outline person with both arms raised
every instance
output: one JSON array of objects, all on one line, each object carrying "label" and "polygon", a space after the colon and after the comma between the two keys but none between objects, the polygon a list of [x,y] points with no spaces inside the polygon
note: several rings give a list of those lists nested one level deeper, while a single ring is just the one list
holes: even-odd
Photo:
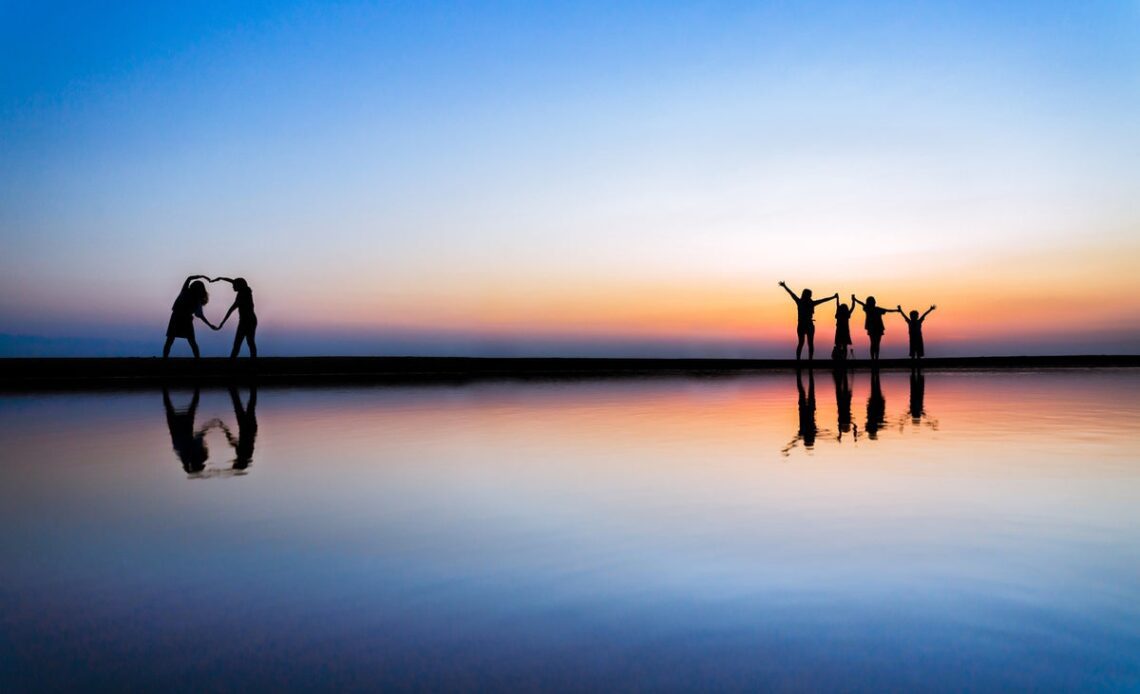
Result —
[{"label": "person with both arms raised", "polygon": [[797,306],[797,338],[796,360],[800,360],[805,340],[805,337],[808,345],[809,361],[814,357],[814,314],[815,306],[834,300],[838,301],[838,292],[827,298],[819,300],[812,300],[812,290],[804,288],[801,296],[797,296],[793,291],[789,289],[784,281],[780,281],[778,285],[786,290]]}]

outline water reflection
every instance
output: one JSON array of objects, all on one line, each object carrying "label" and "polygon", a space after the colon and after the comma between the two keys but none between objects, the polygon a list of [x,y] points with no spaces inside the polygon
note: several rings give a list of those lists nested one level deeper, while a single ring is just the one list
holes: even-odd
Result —
[{"label": "water reflection", "polygon": [[808,387],[805,393],[802,370],[797,369],[796,373],[798,396],[797,404],[799,425],[796,436],[781,451],[786,456],[802,440],[805,449],[811,450],[814,445],[818,431],[815,418],[816,405],[814,375],[813,371],[808,370]]},{"label": "water reflection", "polygon": [[[258,427],[256,414],[257,388],[252,385],[247,401],[244,405],[236,387],[231,386],[229,390],[237,431],[236,437],[231,427],[219,417],[212,418],[199,428],[196,428],[196,420],[201,399],[200,389],[195,388],[188,407],[176,408],[168,388],[163,388],[163,402],[173,449],[187,475],[195,478],[238,475],[245,474],[252,462]],[[209,452],[205,437],[214,429],[220,429],[224,434],[235,455],[228,468],[208,468]]]},{"label": "water reflection", "polygon": [[837,410],[837,435],[836,440],[841,442],[845,433],[852,433],[855,439],[858,435],[858,426],[852,422],[851,406],[853,394],[851,382],[851,372],[846,369],[835,369],[832,373],[835,385]]},{"label": "water reflection", "polygon": [[[422,387],[179,389],[161,393],[168,420],[155,417],[156,392],[0,394],[0,549],[0,691],[156,690],[173,682],[208,690],[427,689],[531,690],[776,689],[894,691],[1136,691],[1140,680],[1140,476],[1135,445],[1140,419],[1140,372],[950,373],[929,369],[923,374],[902,371],[822,373],[818,391],[809,372],[730,378],[485,383]],[[886,414],[877,441],[852,437],[870,391]],[[230,462],[260,467],[240,483],[191,484]],[[795,441],[794,463],[780,454],[790,432]],[[950,436],[928,435],[935,414]]]},{"label": "water reflection", "polygon": [[168,427],[173,447],[186,473],[195,474],[203,471],[209,455],[204,436],[210,428],[209,424],[195,431],[195,421],[200,399],[200,391],[196,387],[188,407],[180,410],[175,408],[172,402],[169,389],[163,388],[163,399]]},{"label": "water reflection", "polygon": [[233,471],[243,471],[247,469],[252,461],[253,454],[258,425],[256,415],[257,393],[257,386],[251,386],[247,404],[243,407],[237,388],[230,386],[229,393],[234,410],[234,414],[238,427],[238,434],[236,439],[228,427],[222,424],[228,441],[235,452],[236,456],[232,463]]},{"label": "water reflection", "polygon": [[886,423],[885,413],[886,409],[886,403],[881,387],[879,370],[876,368],[871,371],[870,393],[867,402],[865,431],[870,440],[875,440],[881,427]]}]

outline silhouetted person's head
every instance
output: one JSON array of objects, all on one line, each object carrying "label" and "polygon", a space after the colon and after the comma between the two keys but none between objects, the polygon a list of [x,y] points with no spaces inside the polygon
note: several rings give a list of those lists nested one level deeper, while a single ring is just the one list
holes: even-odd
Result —
[{"label": "silhouetted person's head", "polygon": [[244,278],[238,277],[233,280],[232,285],[235,291],[241,291],[249,289],[249,286],[247,282]]},{"label": "silhouetted person's head", "polygon": [[802,293],[802,298],[806,299],[810,299],[812,296],[812,290],[810,289],[805,288]]},{"label": "silhouetted person's head", "polygon": [[202,281],[198,280],[189,285],[193,296],[197,299],[200,304],[204,304],[208,303],[208,293],[205,285]]},{"label": "silhouetted person's head", "polygon": [[916,310],[911,310],[909,313],[910,318],[913,320],[917,320],[919,317],[919,312]]},{"label": "silhouetted person's head", "polygon": [[875,306],[876,304],[876,300],[874,296],[868,296],[865,302],[866,306]]},{"label": "silhouetted person's head", "polygon": [[839,304],[836,312],[838,317],[848,317],[850,314],[850,309],[847,305],[843,304]]}]

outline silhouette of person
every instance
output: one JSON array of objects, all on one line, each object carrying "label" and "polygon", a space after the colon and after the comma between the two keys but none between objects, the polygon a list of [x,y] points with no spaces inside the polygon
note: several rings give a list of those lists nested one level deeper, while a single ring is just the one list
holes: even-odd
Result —
[{"label": "silhouette of person", "polygon": [[864,429],[871,440],[876,439],[878,430],[885,424],[885,400],[882,393],[880,382],[879,372],[876,367],[871,374],[871,388],[867,403],[867,417]]},{"label": "silhouette of person", "polygon": [[798,442],[802,440],[806,449],[813,448],[818,430],[815,418],[816,405],[813,373],[809,368],[809,379],[807,392],[805,391],[802,376],[802,371],[797,368],[797,384],[798,398],[797,405],[799,422],[798,435],[781,451],[786,455]]},{"label": "silhouette of person", "polygon": [[909,337],[909,355],[911,359],[921,359],[924,355],[924,348],[922,330],[922,325],[926,318],[937,306],[931,305],[929,309],[920,316],[917,310],[912,310],[908,316],[904,313],[899,305],[896,310],[901,314],[908,325]]},{"label": "silhouette of person", "polygon": [[870,347],[869,351],[871,360],[877,360],[879,356],[880,344],[885,328],[883,316],[888,313],[896,312],[896,309],[884,309],[878,306],[874,296],[868,296],[866,302],[860,301],[853,293],[852,298],[852,303],[862,305],[865,315],[865,321],[864,325],[870,340]]},{"label": "silhouette of person", "polygon": [[796,359],[800,360],[806,336],[810,361],[814,356],[814,314],[815,306],[834,300],[838,301],[838,292],[830,297],[819,300],[812,300],[812,290],[804,288],[802,296],[798,296],[788,288],[784,281],[780,281],[778,285],[784,289],[797,305],[797,339]]},{"label": "silhouette of person", "polygon": [[[852,402],[853,394],[849,374],[846,369],[835,369],[832,371],[836,392],[838,434],[836,439],[841,441],[843,434],[852,430]],[[857,435],[857,426],[855,434]]]},{"label": "silhouette of person", "polygon": [[835,312],[836,325],[834,345],[832,358],[836,360],[846,360],[848,350],[852,343],[849,321],[852,313],[853,306],[851,307],[837,301],[836,314]]},{"label": "silhouette of person", "polygon": [[185,280],[179,294],[171,308],[171,315],[166,334],[166,339],[163,349],[163,359],[168,357],[175,338],[183,338],[188,341],[195,358],[200,358],[199,348],[195,338],[193,320],[196,316],[212,328],[217,329],[203,314],[203,307],[208,301],[208,293],[202,279],[209,279],[204,275],[191,275]]},{"label": "silhouette of person", "polygon": [[238,427],[238,434],[236,439],[227,427],[222,426],[228,441],[235,452],[235,458],[232,466],[234,470],[244,470],[251,465],[258,426],[256,416],[257,392],[256,385],[251,385],[247,405],[243,407],[236,387],[230,386],[229,391]]},{"label": "silhouette of person", "polygon": [[909,411],[911,418],[913,424],[919,424],[922,418],[925,414],[924,405],[925,383],[924,375],[919,367],[911,370],[910,377],[910,396]]},{"label": "silhouette of person", "polygon": [[256,358],[257,354],[255,339],[257,324],[257,318],[254,312],[254,306],[252,290],[244,278],[236,278],[216,277],[213,281],[225,281],[230,283],[236,293],[235,300],[215,330],[220,330],[233,312],[238,310],[238,324],[230,357],[234,359],[238,356],[243,339],[247,344],[251,358]]},{"label": "silhouette of person", "polygon": [[205,469],[205,463],[208,458],[208,451],[204,438],[209,426],[195,431],[195,419],[199,402],[199,391],[196,387],[188,409],[181,411],[174,409],[168,388],[163,387],[163,398],[168,426],[173,448],[180,460],[184,471],[190,474],[199,473]]}]

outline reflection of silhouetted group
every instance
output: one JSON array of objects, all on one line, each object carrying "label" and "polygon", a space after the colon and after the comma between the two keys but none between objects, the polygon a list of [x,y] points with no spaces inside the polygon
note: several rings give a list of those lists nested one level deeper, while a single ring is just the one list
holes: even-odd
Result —
[{"label": "reflection of silhouetted group", "polygon": [[[175,338],[187,339],[195,358],[200,356],[194,330],[193,319],[197,317],[215,330],[220,330],[234,311],[238,311],[238,323],[230,358],[237,358],[243,341],[247,344],[251,358],[257,356],[255,338],[257,319],[254,310],[252,291],[244,278],[218,277],[211,279],[204,275],[193,275],[186,278],[172,307],[162,357],[168,357]],[[234,301],[220,323],[216,327],[204,315],[203,308],[210,298],[202,279],[212,282],[223,281],[230,283],[236,294]]]},{"label": "reflection of silhouetted group", "polygon": [[[858,441],[862,432],[868,440],[877,441],[887,428],[887,406],[878,369],[871,369],[869,375],[869,391],[866,402],[866,415],[862,430],[852,416],[853,389],[852,385],[853,373],[851,369],[832,369],[832,375],[834,380],[837,417],[837,430],[834,437],[835,441],[842,442],[845,434],[851,434],[854,441]],[[817,406],[813,370],[807,369],[807,384],[805,389],[804,370],[796,369],[796,405],[798,424],[796,435],[780,452],[786,456],[802,442],[804,450],[811,451],[819,439],[828,440],[831,435],[830,430],[818,428],[816,421]],[[920,368],[914,368],[910,374],[910,393],[908,410],[899,424],[901,428],[907,420],[913,425],[920,425],[938,430],[937,420],[930,420],[925,410],[925,377]]]},{"label": "reflection of silhouetted group", "polygon": [[198,477],[205,471],[209,453],[205,440],[206,434],[214,427],[221,428],[235,453],[231,470],[240,473],[248,468],[252,461],[258,428],[256,416],[257,392],[256,386],[251,386],[247,404],[243,406],[237,389],[231,385],[229,392],[239,433],[235,437],[229,427],[219,419],[212,419],[196,430],[195,421],[200,400],[200,392],[196,387],[188,408],[181,410],[175,408],[168,389],[163,387],[163,401],[173,448],[179,459],[185,472]]},{"label": "reflection of silhouetted group", "polygon": [[869,339],[869,354],[872,361],[879,358],[881,340],[885,332],[884,316],[889,313],[900,313],[908,324],[910,347],[909,353],[912,359],[921,359],[924,355],[922,325],[929,313],[935,309],[933,305],[921,315],[913,309],[908,316],[899,305],[894,309],[886,309],[879,306],[872,295],[861,301],[852,293],[850,307],[839,302],[838,292],[822,300],[812,300],[812,290],[804,289],[798,297],[782,280],[779,285],[786,290],[797,305],[797,340],[796,359],[801,359],[803,346],[806,338],[809,361],[814,357],[814,311],[816,306],[833,300],[837,301],[835,338],[832,356],[833,360],[845,360],[852,343],[849,321],[855,305],[862,306],[865,315],[864,326]]}]

